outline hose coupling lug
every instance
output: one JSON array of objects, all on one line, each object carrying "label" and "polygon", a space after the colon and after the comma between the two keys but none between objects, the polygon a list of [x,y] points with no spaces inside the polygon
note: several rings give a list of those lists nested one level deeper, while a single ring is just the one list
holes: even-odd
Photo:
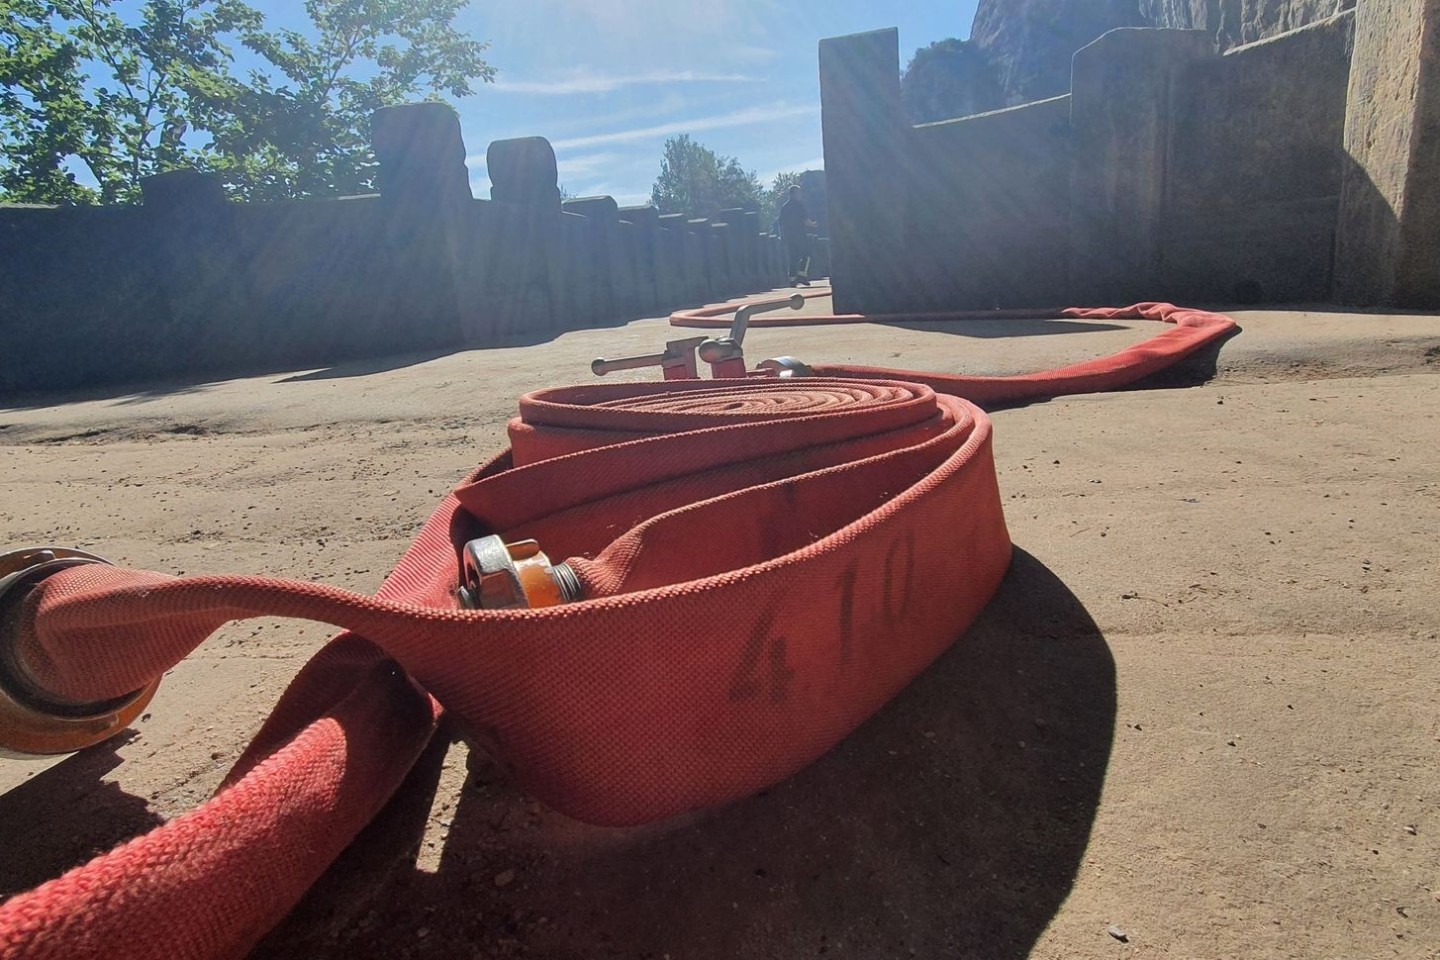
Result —
[{"label": "hose coupling lug", "polygon": [[757,370],[768,372],[772,375],[782,378],[815,376],[814,371],[810,366],[794,357],[782,356],[761,361],[757,366]]},{"label": "hose coupling lug", "polygon": [[159,684],[157,679],[141,689],[113,700],[79,704],[51,694],[36,682],[21,656],[19,619],[24,598],[41,582],[57,572],[83,565],[109,563],[102,558],[79,550],[43,546],[0,553],[0,757],[29,758],[74,752],[109,739],[128,727],[145,709]]},{"label": "hose coupling lug", "polygon": [[577,601],[584,596],[581,581],[566,563],[553,565],[534,539],[507,544],[501,537],[492,535],[469,541],[463,549],[463,572],[457,595],[463,608],[497,610],[540,608]]}]

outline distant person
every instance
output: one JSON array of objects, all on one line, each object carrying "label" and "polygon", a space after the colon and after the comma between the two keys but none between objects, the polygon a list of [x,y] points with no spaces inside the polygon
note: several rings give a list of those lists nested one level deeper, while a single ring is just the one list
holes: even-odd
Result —
[{"label": "distant person", "polygon": [[814,225],[800,197],[801,187],[797,184],[790,187],[788,199],[781,207],[778,219],[780,233],[785,250],[790,283],[799,286],[809,286],[808,274],[810,263],[808,228]]}]

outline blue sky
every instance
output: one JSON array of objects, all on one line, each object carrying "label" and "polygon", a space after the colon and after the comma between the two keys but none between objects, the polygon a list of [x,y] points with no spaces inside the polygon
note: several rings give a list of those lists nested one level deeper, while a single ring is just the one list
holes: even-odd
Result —
[{"label": "blue sky", "polygon": [[[483,155],[490,141],[517,136],[545,135],[556,149],[561,184],[576,195],[611,194],[623,204],[648,200],[666,137],[685,132],[723,155],[733,155],[767,182],[776,172],[822,166],[816,45],[821,38],[892,26],[899,28],[902,67],[916,48],[945,37],[968,37],[976,0],[878,2],[868,0],[474,0],[457,22],[463,30],[492,43],[487,57],[500,71],[497,81],[458,104],[475,195],[490,196]],[[257,3],[273,24],[295,25],[298,4],[276,0]]]}]

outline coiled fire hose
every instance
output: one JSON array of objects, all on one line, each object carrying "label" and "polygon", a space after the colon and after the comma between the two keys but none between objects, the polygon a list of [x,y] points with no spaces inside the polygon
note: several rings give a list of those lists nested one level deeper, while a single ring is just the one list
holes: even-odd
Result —
[{"label": "coiled fire hose", "polygon": [[[657,355],[668,382],[560,387],[523,396],[508,450],[476,469],[442,502],[374,598],[308,582],[247,576],[174,577],[115,567],[76,551],[26,551],[0,557],[0,747],[29,753],[75,749],[119,732],[143,707],[162,675],[226,621],[264,615],[312,619],[344,629],[303,668],[213,798],[199,808],[0,906],[0,958],[239,957],[276,924],[393,793],[433,732],[442,706],[531,793],[560,812],[597,824],[632,824],[731,801],[785,778],[824,753],[899,691],[962,633],[997,589],[1011,557],[983,404],[1119,388],[1166,367],[1232,331],[1229,318],[1161,303],[1064,313],[1068,318],[1164,320],[1167,331],[1109,357],[1022,377],[978,378],[778,361],[747,375],[735,336],[698,344],[721,380],[684,379],[684,350]],[[706,316],[686,313],[676,324],[706,323]]]}]

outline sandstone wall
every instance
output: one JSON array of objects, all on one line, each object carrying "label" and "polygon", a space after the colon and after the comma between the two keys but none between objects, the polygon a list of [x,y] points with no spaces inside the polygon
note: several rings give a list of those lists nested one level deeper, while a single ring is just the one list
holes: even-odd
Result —
[{"label": "sandstone wall", "polygon": [[927,103],[927,117],[966,115],[977,99],[1012,105],[1060,95],[1070,91],[1072,56],[1079,50],[1111,29],[1141,27],[1205,31],[1219,52],[1272,37],[1328,18],[1355,5],[1355,0],[980,0],[965,51],[969,70],[961,80],[975,89],[927,89],[928,99],[948,95],[952,111],[945,115],[941,104]]},{"label": "sandstone wall", "polygon": [[1337,13],[1354,7],[1355,0],[1139,0],[1139,10],[1147,25],[1165,28],[1206,30],[1222,49],[1255,42],[1287,32],[1330,17]]},{"label": "sandstone wall", "polygon": [[[0,395],[175,377],[326,365],[348,358],[548,338],[565,329],[618,322],[696,302],[775,287],[785,277],[777,240],[760,236],[756,214],[732,216],[733,224],[703,224],[709,243],[693,244],[687,233],[662,229],[660,218],[631,210],[623,221],[610,197],[575,205],[586,215],[562,212],[550,145],[540,138],[498,142],[491,147],[494,200],[470,196],[458,121],[448,107],[426,104],[383,111],[375,123],[382,195],[340,200],[252,204],[227,203],[215,180],[183,170],[146,181],[143,206],[71,208],[0,206]],[[659,291],[679,298],[660,304]]]},{"label": "sandstone wall", "polygon": [[[1070,96],[918,127],[900,121],[892,67],[898,39],[893,30],[823,41],[822,110],[828,169],[845,172],[844,190],[832,192],[831,223],[845,223],[846,252],[837,252],[832,281],[841,310],[873,313],[1150,300],[1258,303],[1338,301],[1369,305],[1440,306],[1440,0],[1364,0],[1359,8],[1219,54],[1208,31],[1129,28],[1110,31],[1075,54]],[[1296,5],[1283,16],[1308,15]]]},{"label": "sandstone wall", "polygon": [[925,311],[959,308],[985,309],[1043,303],[1059,303],[1065,299],[1065,271],[1055,268],[1066,259],[1070,169],[1069,96],[970,118],[918,126],[911,131],[908,213],[906,238],[908,289],[903,308]]},{"label": "sandstone wall", "polygon": [[1168,150],[1161,283],[1167,297],[1203,301],[1312,301],[1330,298],[1332,258],[1345,159],[1343,145],[1354,16],[1348,14],[1260,43],[1241,47],[1224,56],[1192,63],[1181,75],[1172,94],[1173,123]]},{"label": "sandstone wall", "polygon": [[1341,205],[1339,241],[1337,245],[1337,297],[1344,303],[1384,302],[1404,306],[1432,306],[1440,301],[1440,0],[1366,0],[1357,8],[1356,47],[1350,81],[1345,147],[1348,160]]}]

